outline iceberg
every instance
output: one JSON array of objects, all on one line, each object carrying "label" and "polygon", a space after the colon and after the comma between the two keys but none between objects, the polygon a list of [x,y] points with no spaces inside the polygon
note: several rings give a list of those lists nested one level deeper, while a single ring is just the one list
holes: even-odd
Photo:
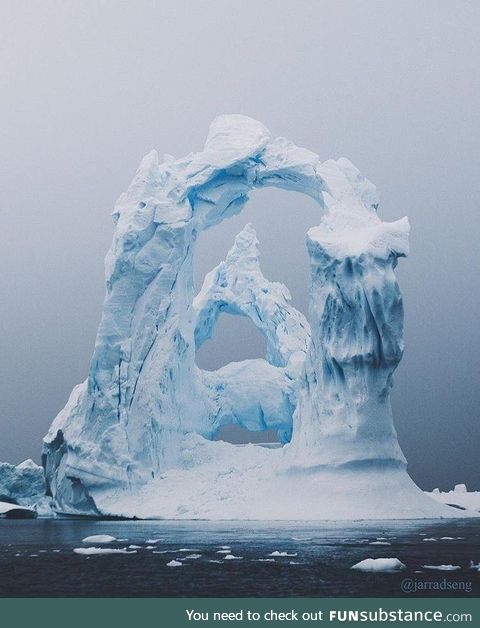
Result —
[{"label": "iceberg", "polygon": [[54,516],[51,506],[51,499],[45,495],[46,487],[44,469],[29,459],[17,465],[6,463],[0,463],[0,516],[15,518],[38,517],[49,517]]},{"label": "iceberg", "polygon": [[[314,153],[283,138],[273,138],[263,124],[243,115],[222,115],[212,122],[203,150],[178,159],[167,155],[161,163],[155,150],[143,159],[131,184],[112,211],[116,230],[105,262],[106,297],[87,379],[74,388],[64,409],[57,415],[44,439],[43,458],[48,493],[60,513],[101,516],[225,519],[332,519],[466,516],[424,494],[409,477],[393,424],[390,397],[393,375],[403,353],[403,303],[394,272],[399,259],[408,255],[408,219],[385,223],[379,218],[377,189],[346,159],[323,161]],[[201,232],[240,212],[254,189],[270,186],[304,193],[318,202],[321,221],[307,233],[310,273],[309,321],[293,307],[286,286],[266,280],[260,268],[258,242],[252,225],[245,226],[225,259],[207,275],[197,296],[192,275],[196,245]],[[266,338],[266,358],[231,363],[213,372],[202,371],[195,362],[196,350],[212,335],[221,312],[248,317]],[[283,447],[271,449],[212,441],[221,426],[232,422],[252,430],[276,429]]]},{"label": "iceberg", "polygon": [[397,572],[406,569],[406,565],[396,558],[369,558],[361,561],[351,567],[353,569],[368,572]]},{"label": "iceberg", "polygon": [[118,540],[114,537],[110,535],[92,535],[84,538],[82,540],[83,543],[87,543],[108,544],[116,541]]}]

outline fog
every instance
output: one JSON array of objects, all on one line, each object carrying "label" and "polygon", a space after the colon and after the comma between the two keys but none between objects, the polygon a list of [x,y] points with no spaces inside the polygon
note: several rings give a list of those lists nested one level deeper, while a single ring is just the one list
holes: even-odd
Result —
[{"label": "fog", "polygon": [[[42,436],[72,390],[87,374],[104,295],[103,259],[114,231],[111,213],[115,200],[128,185],[143,155],[153,148],[178,156],[201,149],[211,120],[220,113],[243,113],[262,121],[274,135],[281,135],[318,153],[322,159],[347,156],[381,191],[380,216],[389,220],[408,215],[412,228],[410,257],[399,262],[398,274],[406,309],[406,353],[396,375],[393,397],[395,424],[413,477],[423,488],[448,488],[459,482],[480,490],[479,343],[479,111],[480,5],[477,1],[405,0],[401,2],[301,0],[295,2],[210,0],[206,1],[3,1],[0,6],[0,188],[0,460],[17,463],[29,456],[39,462]],[[201,235],[195,263],[197,281],[222,259],[245,222],[253,222],[260,240],[264,275],[288,284],[296,305],[306,313],[308,269],[304,232],[320,220],[320,211],[310,198],[271,189],[254,192],[244,212]],[[215,338],[202,348],[197,362],[213,369],[231,360],[262,356],[263,341],[249,321],[224,317]]]}]

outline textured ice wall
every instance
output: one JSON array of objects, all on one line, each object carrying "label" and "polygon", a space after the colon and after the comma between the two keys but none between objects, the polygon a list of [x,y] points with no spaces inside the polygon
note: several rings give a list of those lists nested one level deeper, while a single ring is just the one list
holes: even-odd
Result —
[{"label": "textured ice wall", "polygon": [[[217,117],[212,125],[203,151],[178,159],[168,156],[160,165],[155,150],[145,157],[128,191],[120,197],[114,209],[115,236],[106,260],[106,299],[87,381],[75,388],[67,404],[54,421],[44,441],[44,462],[49,489],[61,511],[93,514],[104,511],[97,504],[110,500],[109,513],[115,514],[115,497],[157,480],[166,469],[175,468],[183,456],[184,436],[191,433],[210,439],[222,422],[233,419],[252,429],[275,426],[288,441],[291,417],[301,380],[300,403],[295,415],[293,440],[289,448],[292,465],[353,463],[363,460],[403,461],[392,425],[388,396],[391,375],[402,353],[401,302],[392,272],[397,256],[407,254],[407,222],[382,223],[376,214],[377,200],[375,188],[346,160],[320,162],[317,155],[282,138],[272,139],[265,126],[243,115]],[[325,211],[320,227],[310,231],[308,241],[312,262],[311,319],[313,340],[303,367],[308,327],[303,318],[289,306],[286,292],[258,276],[251,230],[244,231],[223,267],[213,270],[193,307],[194,294],[192,265],[197,234],[241,210],[252,188],[270,185],[305,193],[315,199]],[[212,374],[200,371],[195,364],[195,346],[208,337],[222,306],[251,317],[269,341],[267,360],[233,363]],[[245,297],[250,289],[255,291],[254,306]],[[235,254],[241,255],[243,267],[236,264]],[[270,293],[263,300],[262,285]]]},{"label": "textured ice wall", "polygon": [[[306,360],[299,401],[294,418],[294,436],[290,453],[297,464],[306,465],[316,464],[335,465],[348,463],[385,462],[405,464],[405,459],[398,443],[393,421],[390,400],[393,373],[403,354],[403,303],[394,272],[398,257],[408,255],[409,224],[407,218],[391,223],[381,222],[376,213],[377,202],[373,190],[365,184],[362,204],[353,196],[346,185],[335,176],[327,179],[335,196],[325,195],[330,210],[318,226],[308,230],[307,242],[311,266],[309,313],[312,330],[312,340]],[[347,179],[357,175],[347,167]],[[355,221],[348,214],[356,205]]]}]

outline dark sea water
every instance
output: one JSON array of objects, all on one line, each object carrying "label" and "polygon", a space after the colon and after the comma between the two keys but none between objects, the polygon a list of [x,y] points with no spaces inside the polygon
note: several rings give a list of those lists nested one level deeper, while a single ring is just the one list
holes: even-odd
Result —
[{"label": "dark sea water", "polygon": [[[470,567],[470,560],[480,563],[480,521],[475,519],[452,521],[351,522],[323,523],[160,521],[103,521],[60,519],[56,520],[0,520],[0,596],[52,597],[56,596],[189,597],[312,596],[436,596],[477,597],[480,593],[480,572]],[[108,534],[122,540],[103,547],[124,548],[131,544],[142,547],[130,554],[82,556],[74,553],[72,549],[93,544],[82,544],[82,538],[95,534]],[[408,567],[400,573],[366,573],[352,570],[351,566],[368,557],[396,557]],[[460,566],[455,572],[426,569],[424,565],[443,565]],[[242,559],[226,560],[220,546],[230,546],[232,554]],[[268,556],[275,551],[286,552],[295,556]],[[392,545],[372,545],[379,537]],[[166,566],[171,559],[181,562],[181,567]],[[198,558],[186,557],[200,554]]]}]

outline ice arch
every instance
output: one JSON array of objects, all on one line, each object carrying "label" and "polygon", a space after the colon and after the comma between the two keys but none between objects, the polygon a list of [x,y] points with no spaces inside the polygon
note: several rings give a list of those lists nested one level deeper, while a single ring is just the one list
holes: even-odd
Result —
[{"label": "ice arch", "polygon": [[[44,441],[44,462],[49,488],[60,511],[71,512],[215,518],[320,518],[339,501],[332,498],[332,487],[346,495],[343,503],[351,503],[347,482],[313,473],[321,467],[332,474],[339,467],[369,463],[397,470],[386,484],[385,498],[393,491],[409,497],[401,513],[437,513],[438,504],[426,504],[404,470],[404,459],[396,440],[389,403],[390,378],[402,354],[402,306],[393,272],[398,257],[408,253],[408,220],[384,224],[376,214],[378,202],[375,187],[346,159],[321,163],[317,155],[282,138],[273,139],[263,124],[242,115],[218,117],[211,125],[204,150],[179,159],[167,156],[161,165],[155,150],[145,157],[128,190],[119,198],[114,210],[115,236],[106,260],[106,298],[87,381],[74,389],[67,404],[54,421]],[[198,233],[240,211],[253,187],[274,186],[305,193],[315,199],[325,211],[320,226],[309,231],[308,243],[311,260],[310,320],[313,324],[312,340],[306,353],[282,336],[282,320],[265,320],[264,333],[271,339],[270,361],[260,361],[253,372],[237,372],[232,364],[226,377],[208,376],[195,367],[195,345],[205,334],[205,320],[215,316],[215,308],[194,306],[192,259]],[[280,458],[267,458],[278,454],[247,450],[247,459],[238,458],[231,445],[209,442],[228,403],[246,419],[285,423],[293,393],[299,397],[292,441]],[[287,488],[291,507],[273,507],[267,496]],[[398,516],[398,511],[385,504],[369,516]],[[385,482],[378,473],[362,481],[368,483]],[[270,386],[260,406],[258,391]],[[369,505],[363,502],[353,515],[358,517]],[[238,294],[234,294],[229,307],[239,307]],[[291,312],[291,324],[301,327],[299,318]],[[383,501],[374,487],[376,502]],[[310,475],[300,475],[306,466]],[[346,514],[337,506],[336,515]]]},{"label": "ice arch", "polygon": [[258,242],[254,228],[249,223],[237,236],[224,261],[206,275],[202,288],[193,301],[195,316],[194,338],[197,350],[212,335],[219,316],[222,312],[248,317],[265,337],[267,348],[265,360],[247,360],[231,363],[213,372],[203,372],[202,376],[211,405],[215,408],[212,414],[214,430],[218,430],[225,423],[235,422],[249,430],[277,429],[280,442],[290,441],[292,426],[292,417],[296,404],[297,385],[310,340],[310,327],[304,316],[291,305],[291,297],[287,287],[280,283],[267,281],[260,268]]}]

